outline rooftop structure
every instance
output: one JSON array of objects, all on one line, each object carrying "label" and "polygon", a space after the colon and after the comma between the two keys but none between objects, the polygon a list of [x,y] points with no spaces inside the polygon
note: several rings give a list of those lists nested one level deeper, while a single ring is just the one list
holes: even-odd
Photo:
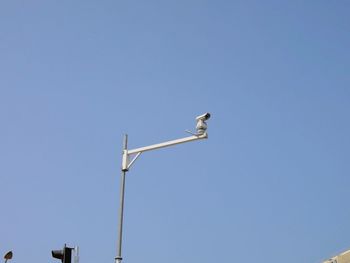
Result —
[{"label": "rooftop structure", "polygon": [[350,263],[350,250],[348,250],[344,252],[325,261],[322,263]]}]

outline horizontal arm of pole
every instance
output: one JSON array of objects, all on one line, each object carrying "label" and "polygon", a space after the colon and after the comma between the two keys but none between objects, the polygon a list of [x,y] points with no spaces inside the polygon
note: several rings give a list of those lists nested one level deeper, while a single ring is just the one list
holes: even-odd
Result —
[{"label": "horizontal arm of pole", "polygon": [[205,139],[209,137],[208,136],[207,133],[205,133],[201,135],[196,135],[183,138],[169,141],[161,143],[143,147],[138,148],[130,150],[127,151],[128,155],[137,153],[141,153],[147,151],[153,150],[170,146],[178,144],[184,143],[201,139]]}]

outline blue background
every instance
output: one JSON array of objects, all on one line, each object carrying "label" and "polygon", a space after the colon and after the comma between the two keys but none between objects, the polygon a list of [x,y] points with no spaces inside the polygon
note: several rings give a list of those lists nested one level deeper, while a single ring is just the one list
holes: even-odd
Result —
[{"label": "blue background", "polygon": [[349,172],[350,54],[350,5],[348,1],[134,1],[2,0],[0,4],[0,205],[0,254],[13,249],[12,263],[29,262],[45,263],[58,261],[51,258],[51,249],[61,249],[64,243],[80,246],[80,263],[113,262],[116,254],[117,222],[122,141],[124,132],[129,134],[129,147],[134,148],[186,136],[185,129],[194,130],[196,116],[207,111],[213,113],[208,125],[209,139],[147,153],[141,156],[127,175],[126,187],[123,256],[126,263],[149,262],[253,262],[316,263],[350,248]]}]

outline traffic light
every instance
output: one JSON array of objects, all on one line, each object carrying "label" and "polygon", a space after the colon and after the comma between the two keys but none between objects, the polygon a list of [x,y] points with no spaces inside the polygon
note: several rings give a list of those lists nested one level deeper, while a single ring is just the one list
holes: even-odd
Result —
[{"label": "traffic light", "polygon": [[73,248],[70,248],[65,245],[64,244],[64,248],[61,250],[52,250],[52,257],[56,258],[61,260],[62,263],[71,263],[72,253]]}]

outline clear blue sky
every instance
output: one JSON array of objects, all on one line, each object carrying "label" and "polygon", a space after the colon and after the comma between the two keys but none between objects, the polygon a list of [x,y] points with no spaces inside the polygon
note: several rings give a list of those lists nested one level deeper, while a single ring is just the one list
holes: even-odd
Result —
[{"label": "clear blue sky", "polygon": [[116,252],[117,221],[122,140],[124,132],[129,134],[129,147],[133,148],[186,136],[185,129],[194,129],[194,117],[207,111],[213,113],[208,125],[209,140],[146,153],[136,163],[127,176],[123,254],[125,263],[151,262],[155,263],[224,262],[317,263],[350,247],[350,207],[349,203],[350,105],[350,1],[104,1],[59,1],[35,0],[29,1],[5,0],[0,2],[0,187],[0,256],[11,249],[15,252],[12,263],[33,262],[40,263],[59,262],[51,258],[51,249],[61,249],[64,243],[81,246],[81,263],[113,263]]}]

